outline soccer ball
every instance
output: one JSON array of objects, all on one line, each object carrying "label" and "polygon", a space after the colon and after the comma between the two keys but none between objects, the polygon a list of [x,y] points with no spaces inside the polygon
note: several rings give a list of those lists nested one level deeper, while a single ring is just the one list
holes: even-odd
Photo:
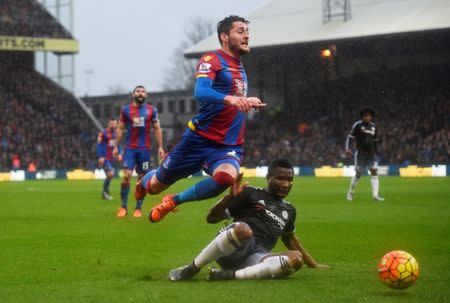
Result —
[{"label": "soccer ball", "polygon": [[383,256],[379,263],[378,268],[379,276],[383,283],[389,287],[395,289],[404,289],[409,287],[414,284],[417,279],[419,275],[419,267],[418,263],[412,255],[407,252],[398,250],[389,252]]}]

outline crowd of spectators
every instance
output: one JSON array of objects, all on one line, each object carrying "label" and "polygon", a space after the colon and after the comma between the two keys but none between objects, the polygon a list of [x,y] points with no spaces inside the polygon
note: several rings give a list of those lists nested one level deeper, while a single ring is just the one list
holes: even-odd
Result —
[{"label": "crowd of spectators", "polygon": [[0,79],[0,131],[0,171],[9,170],[13,168],[27,169],[30,167],[36,169],[53,169],[90,168],[95,160],[94,146],[97,131],[92,123],[78,105],[71,94],[62,89],[46,78],[36,72],[30,71],[23,72],[18,71],[9,73]]},{"label": "crowd of spectators", "polygon": [[56,38],[72,38],[71,34],[62,26],[59,24],[57,20],[46,11],[38,1],[34,0],[0,0],[0,35],[11,36],[43,37]]},{"label": "crowd of spectators", "polygon": [[[245,145],[245,165],[250,166],[267,165],[269,160],[279,156],[285,157],[298,165],[329,165],[336,166],[353,163],[353,158],[345,155],[345,141],[354,122],[359,119],[358,110],[363,104],[347,104],[350,113],[344,117],[340,116],[338,112],[333,110],[301,116],[290,113],[282,112],[274,116],[266,115],[260,115],[248,122]],[[379,131],[379,163],[404,165],[413,164],[446,164],[450,163],[450,103],[450,97],[434,96],[424,98],[408,95],[398,95],[381,101],[373,105],[377,115],[374,120]]]}]

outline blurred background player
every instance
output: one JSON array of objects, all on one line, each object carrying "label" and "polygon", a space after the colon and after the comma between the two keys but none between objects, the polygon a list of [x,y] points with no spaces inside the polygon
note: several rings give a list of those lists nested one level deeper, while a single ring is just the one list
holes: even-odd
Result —
[{"label": "blurred background player", "polygon": [[[106,129],[99,133],[97,140],[97,151],[98,161],[99,167],[101,167],[105,170],[106,178],[103,184],[102,198],[106,200],[111,200],[113,199],[109,191],[110,182],[114,175],[115,171],[115,159],[113,155],[113,151],[115,144],[117,133],[116,134],[117,123],[117,119],[111,118],[108,123],[108,127]],[[121,147],[119,144],[118,157],[118,161],[121,161],[122,155]]]},{"label": "blurred background player", "polygon": [[150,222],[158,222],[162,219],[179,204],[190,201],[207,199],[218,195],[233,184],[238,174],[243,153],[242,148],[244,137],[245,114],[252,108],[258,109],[265,106],[260,99],[253,97],[247,98],[247,78],[243,67],[240,61],[240,57],[250,52],[249,41],[248,21],[242,17],[231,15],[218,23],[217,31],[221,49],[203,55],[197,67],[195,89],[194,95],[199,104],[199,113],[190,120],[181,141],[168,155],[157,170],[149,172],[137,186],[135,194],[137,199],[142,199],[147,192],[152,195],[160,193],[181,178],[185,178],[202,169],[211,176],[199,182],[187,190],[176,195],[166,195],[160,204],[152,209],[149,214]]},{"label": "blurred background player", "polygon": [[[123,155],[123,164],[124,174],[121,186],[121,205],[116,216],[121,217],[127,216],[127,211],[128,197],[130,185],[130,180],[134,168],[138,176],[139,181],[146,171],[150,169],[151,161],[151,149],[150,130],[153,125],[156,142],[158,146],[158,157],[164,157],[163,141],[161,128],[156,107],[150,104],[145,102],[147,95],[145,88],[142,86],[136,86],[132,92],[133,101],[123,106],[121,110],[117,132],[117,137],[113,153],[116,158],[118,154],[118,147],[123,135],[124,129],[126,132],[125,145]],[[141,210],[143,199],[137,199],[136,206],[133,216],[138,217],[142,216]]]},{"label": "blurred background player", "polygon": [[[242,174],[238,177],[229,194],[220,200],[210,211],[207,218],[208,223],[217,223],[230,217],[234,218],[234,223],[222,228],[214,240],[204,248],[191,264],[172,270],[169,274],[169,279],[173,281],[186,280],[197,274],[201,268],[213,261],[217,262],[224,270],[211,269],[207,280],[253,279],[285,277],[296,271],[305,263],[310,267],[317,268],[324,268],[329,267],[315,261],[301,243],[299,239],[294,233],[295,228],[296,210],[294,206],[283,199],[289,194],[293,184],[294,170],[290,163],[284,159],[277,159],[272,162],[268,169],[266,188],[259,188],[240,185]],[[289,250],[279,253],[270,253],[280,237],[282,241]]]},{"label": "blurred background player", "polygon": [[363,108],[360,112],[361,119],[355,122],[350,133],[347,138],[345,148],[348,155],[352,155],[352,150],[350,147],[350,141],[353,140],[356,142],[356,150],[354,157],[355,174],[351,179],[350,187],[347,194],[347,200],[352,201],[355,188],[365,169],[369,169],[371,176],[372,196],[375,201],[384,201],[384,198],[379,196],[379,180],[377,172],[377,164],[376,159],[378,151],[378,134],[376,126],[372,121],[375,114],[373,110],[369,108]]}]

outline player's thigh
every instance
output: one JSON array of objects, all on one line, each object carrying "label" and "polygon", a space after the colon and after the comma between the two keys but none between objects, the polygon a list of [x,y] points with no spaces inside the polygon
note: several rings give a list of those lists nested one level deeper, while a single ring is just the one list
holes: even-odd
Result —
[{"label": "player's thigh", "polygon": [[151,169],[151,154],[150,150],[146,149],[139,149],[136,154],[136,164],[135,168],[138,175],[141,175]]},{"label": "player's thigh", "polygon": [[108,175],[113,175],[114,173],[114,165],[112,160],[105,160],[104,163],[103,168],[107,176]]},{"label": "player's thigh", "polygon": [[158,181],[166,185],[171,185],[180,179],[185,178],[201,170],[205,157],[204,147],[196,141],[190,142],[189,139],[184,139],[173,149],[169,153],[162,162],[156,172],[156,177]]},{"label": "player's thigh", "polygon": [[211,175],[221,169],[233,175],[233,177],[236,177],[238,173],[240,168],[240,164],[243,158],[243,152],[241,146],[229,146],[231,147],[211,148],[207,158],[206,159],[204,164],[204,168],[205,172]]},{"label": "player's thigh", "polygon": [[125,171],[126,170],[131,170],[131,172],[134,168],[136,163],[136,150],[129,148],[125,148],[123,155],[122,161],[122,165]]}]

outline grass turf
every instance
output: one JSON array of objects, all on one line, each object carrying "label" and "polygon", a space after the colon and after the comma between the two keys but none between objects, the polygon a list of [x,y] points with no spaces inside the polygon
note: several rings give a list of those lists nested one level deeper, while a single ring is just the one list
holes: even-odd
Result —
[{"label": "grass turf", "polygon": [[[169,270],[187,263],[206,245],[222,225],[208,225],[205,221],[205,214],[215,199],[182,205],[178,214],[171,214],[161,223],[151,225],[146,218],[136,219],[131,216],[120,220],[114,216],[118,206],[118,179],[112,182],[112,193],[116,201],[99,200],[101,181],[30,181],[0,184],[0,302],[247,302],[443,302],[450,299],[450,178],[407,178],[389,177],[381,178],[381,190],[387,201],[375,204],[370,198],[369,178],[361,179],[353,203],[344,199],[349,180],[344,178],[328,179],[299,177],[295,179],[294,187],[288,199],[297,206],[297,233],[314,258],[333,267],[327,270],[314,270],[305,267],[287,279],[255,281],[206,282],[206,269],[191,281],[171,283],[166,278]],[[421,274],[415,286],[403,291],[392,290],[382,285],[377,276],[377,263],[383,254],[394,249],[406,250],[413,254],[420,264]],[[196,178],[178,182],[170,191],[176,192],[194,183]],[[145,212],[157,202],[161,196],[147,197],[144,206]],[[250,179],[251,184],[264,186],[264,179]],[[284,250],[279,243],[275,250]]]}]

